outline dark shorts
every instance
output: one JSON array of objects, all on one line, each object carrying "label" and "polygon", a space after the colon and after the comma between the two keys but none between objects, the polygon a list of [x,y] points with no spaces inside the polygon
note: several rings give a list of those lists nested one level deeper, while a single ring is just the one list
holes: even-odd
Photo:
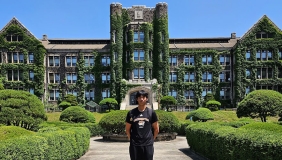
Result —
[{"label": "dark shorts", "polygon": [[153,160],[154,149],[153,145],[147,146],[138,146],[130,145],[129,147],[129,151],[131,160]]}]

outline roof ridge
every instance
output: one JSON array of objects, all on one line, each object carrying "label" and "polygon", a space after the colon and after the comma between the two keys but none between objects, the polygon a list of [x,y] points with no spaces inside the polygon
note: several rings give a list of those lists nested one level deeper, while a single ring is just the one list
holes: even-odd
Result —
[{"label": "roof ridge", "polygon": [[3,33],[10,25],[14,23],[15,24],[17,24],[20,28],[25,29],[28,35],[33,37],[37,39],[27,28],[28,27],[26,27],[14,16],[0,31],[0,33]]}]

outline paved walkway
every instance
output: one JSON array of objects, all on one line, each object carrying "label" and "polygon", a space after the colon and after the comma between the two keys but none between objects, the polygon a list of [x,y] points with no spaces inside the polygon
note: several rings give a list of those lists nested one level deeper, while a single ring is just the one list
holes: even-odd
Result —
[{"label": "paved walkway", "polygon": [[[78,160],[95,160],[93,159],[102,160],[130,160],[129,153],[129,142],[107,142],[102,140],[102,137],[94,137],[90,139],[90,147],[88,152]],[[170,141],[165,141],[155,142],[154,145],[155,151],[154,156],[154,160],[171,160],[175,159],[180,160],[205,160],[204,158],[194,153],[190,150],[188,145],[187,142],[186,137],[182,136],[176,136],[178,137],[174,140]]]}]

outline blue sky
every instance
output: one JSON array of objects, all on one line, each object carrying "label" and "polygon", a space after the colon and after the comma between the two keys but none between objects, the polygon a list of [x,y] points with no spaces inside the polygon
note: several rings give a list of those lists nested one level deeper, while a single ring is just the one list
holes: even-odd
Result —
[{"label": "blue sky", "polygon": [[[104,38],[108,39],[109,35],[110,21],[109,10],[111,2],[117,2],[121,3],[123,7],[130,7],[133,5],[145,5],[148,7],[155,7],[156,3],[161,2],[158,0],[120,0],[118,1],[106,0],[21,0],[1,0],[0,28],[2,29],[14,16],[38,38],[41,39],[43,34],[47,34],[49,38],[89,38],[93,39]],[[245,32],[249,29],[265,14],[280,28],[282,28],[282,0],[167,0],[162,2],[168,3],[169,23],[169,30],[170,38],[182,38],[205,37],[229,37],[232,32],[236,32],[238,37],[242,37]]]}]

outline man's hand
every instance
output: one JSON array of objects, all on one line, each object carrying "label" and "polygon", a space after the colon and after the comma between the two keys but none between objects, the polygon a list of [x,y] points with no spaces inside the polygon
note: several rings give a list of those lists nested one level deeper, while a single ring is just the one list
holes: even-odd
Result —
[{"label": "man's hand", "polygon": [[129,140],[130,140],[130,136],[131,124],[126,122],[126,127],[125,125],[126,132],[128,139]]}]

